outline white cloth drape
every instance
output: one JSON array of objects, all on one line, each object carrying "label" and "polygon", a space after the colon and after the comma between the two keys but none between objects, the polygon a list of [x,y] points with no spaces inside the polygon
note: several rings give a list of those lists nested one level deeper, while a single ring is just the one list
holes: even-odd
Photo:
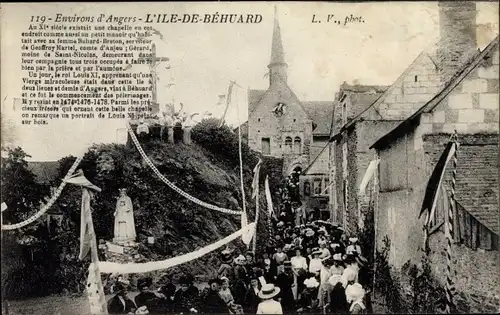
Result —
[{"label": "white cloth drape", "polygon": [[225,238],[198,250],[194,252],[160,261],[144,263],[135,263],[123,264],[108,262],[99,262],[99,265],[101,273],[118,273],[123,274],[138,273],[142,273],[165,269],[166,269],[191,261],[199,258],[225,245],[241,236],[245,233],[252,233],[255,228],[255,223],[251,223],[244,228],[230,235]]}]

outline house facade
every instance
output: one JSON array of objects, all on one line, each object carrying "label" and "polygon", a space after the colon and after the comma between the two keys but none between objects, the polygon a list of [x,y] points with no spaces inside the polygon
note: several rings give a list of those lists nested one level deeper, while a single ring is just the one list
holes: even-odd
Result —
[{"label": "house facade", "polygon": [[435,280],[443,286],[447,278],[446,241],[443,224],[450,206],[452,166],[448,167],[442,183],[435,213],[427,223],[419,216],[430,175],[452,134],[457,132],[459,145],[457,153],[455,198],[456,206],[453,210],[453,234],[451,274],[456,289],[455,302],[460,312],[497,312],[500,301],[500,290],[498,283],[500,272],[498,239],[499,235],[498,184],[499,58],[498,37],[482,51],[476,53],[475,57],[462,64],[448,79],[435,96],[391,131],[376,141],[372,147],[380,161],[378,172],[378,192],[375,219],[376,244],[380,251],[386,237],[390,240],[390,245],[388,261],[394,272],[404,277],[402,273],[403,266],[409,262],[418,264],[425,255],[422,250],[424,243],[424,223],[428,226],[430,252],[428,256]]}]

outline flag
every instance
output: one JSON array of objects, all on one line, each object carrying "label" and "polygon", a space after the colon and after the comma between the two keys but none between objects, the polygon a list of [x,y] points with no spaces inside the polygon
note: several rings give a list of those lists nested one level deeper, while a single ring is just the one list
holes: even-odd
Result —
[{"label": "flag", "polygon": [[450,141],[447,145],[434,169],[428,182],[424,198],[419,216],[419,219],[425,211],[426,213],[426,220],[425,224],[427,224],[430,218],[430,214],[434,213],[439,193],[439,189],[441,185],[447,165],[448,163],[455,153],[456,149],[456,142]]},{"label": "flag", "polygon": [[268,208],[268,214],[269,218],[274,217],[274,213],[273,206],[270,189],[269,185],[268,176],[266,176],[265,185],[265,189],[266,197]]},{"label": "flag", "polygon": [[218,99],[217,106],[222,106],[224,101],[226,100],[226,95],[222,94],[223,95],[218,95]]},{"label": "flag", "polygon": [[363,178],[360,185],[360,194],[365,194],[365,190],[367,186],[369,181],[370,181],[376,170],[378,165],[379,165],[380,159],[375,160],[371,161]]},{"label": "flag", "polygon": [[228,108],[231,102],[231,98],[233,87],[235,83],[234,81],[230,81],[230,86],[229,84],[226,100],[226,106],[222,117],[221,118],[219,128],[221,128],[224,124],[225,117],[227,113]]},{"label": "flag", "polygon": [[262,161],[260,158],[259,160],[255,167],[253,171],[254,175],[253,181],[252,184],[252,198],[254,198],[257,196],[259,188],[259,174]]},{"label": "flag", "polygon": [[84,175],[81,169],[80,170],[68,178],[63,180],[68,183],[83,187],[82,188],[81,216],[80,233],[80,248],[79,259],[82,260],[84,259],[90,250],[90,246],[91,238],[95,236],[93,232],[90,227],[92,219],[91,212],[90,202],[91,198],[91,191],[88,189],[92,189],[96,191],[101,191],[101,189],[90,182]]}]

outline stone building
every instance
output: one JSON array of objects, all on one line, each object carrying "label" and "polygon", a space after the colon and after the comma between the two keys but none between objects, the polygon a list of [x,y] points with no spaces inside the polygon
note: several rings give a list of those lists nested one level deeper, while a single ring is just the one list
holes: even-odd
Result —
[{"label": "stone building", "polygon": [[[242,131],[251,149],[261,153],[265,156],[272,156],[284,159],[283,172],[286,177],[294,170],[304,171],[301,181],[301,192],[302,196],[311,207],[320,206],[328,210],[328,194],[324,192],[328,182],[328,150],[323,150],[327,145],[330,136],[331,120],[333,113],[333,101],[301,101],[289,86],[287,82],[287,76],[288,66],[286,62],[279,24],[277,17],[275,16],[271,50],[271,57],[268,67],[269,87],[265,90],[248,89],[248,121],[242,125]],[[304,196],[304,186],[312,186],[309,193]]]},{"label": "stone building", "polygon": [[[457,154],[456,195],[457,207],[454,211],[453,229],[455,238],[452,247],[452,275],[457,292],[455,296],[461,312],[496,312],[500,301],[499,278],[500,274],[498,237],[499,233],[498,187],[499,79],[498,37],[468,63],[463,64],[433,98],[394,129],[382,137],[372,146],[380,159],[378,204],[376,208],[376,243],[380,247],[385,236],[391,239],[389,261],[397,273],[407,261],[418,263],[422,256],[424,218],[418,220],[428,180],[451,134],[457,130],[459,146]],[[443,224],[449,205],[447,200],[450,190],[451,171],[448,167],[442,184],[437,210],[431,219],[429,241],[431,251],[430,260],[434,277],[444,286],[446,279],[446,257],[444,253],[446,246]]]},{"label": "stone building", "polygon": [[[335,179],[335,187],[330,198],[331,207],[336,209],[336,221],[344,225],[349,232],[356,233],[363,225],[363,219],[366,215],[367,205],[370,199],[373,184],[371,181],[365,193],[360,197],[359,185],[370,161],[374,156],[368,148],[373,142],[413,114],[420,108],[433,98],[454,75],[463,64],[478,54],[475,34],[476,18],[475,4],[471,2],[454,3],[450,2],[440,2],[439,7],[440,38],[436,46],[422,51],[401,75],[387,88],[383,91],[373,89],[374,96],[363,105],[357,108],[349,109],[350,103],[341,104],[340,100],[346,94],[342,91],[348,86],[341,87],[335,117],[336,128],[332,135],[330,171],[330,177]],[[350,110],[360,114],[354,117],[350,117]],[[363,139],[362,144],[358,144],[355,139]]]},{"label": "stone building", "polygon": [[349,85],[344,82],[336,96],[334,115],[332,126],[340,126],[332,129],[332,142],[329,147],[330,164],[329,162],[330,178],[334,188],[330,190],[330,207],[332,211],[333,220],[341,225],[350,233],[357,233],[363,226],[363,218],[366,214],[371,188],[361,196],[358,188],[365,172],[370,162],[373,158],[373,153],[370,152],[369,147],[374,141],[395,126],[395,122],[383,120],[380,116],[371,106],[387,90],[387,86]]}]

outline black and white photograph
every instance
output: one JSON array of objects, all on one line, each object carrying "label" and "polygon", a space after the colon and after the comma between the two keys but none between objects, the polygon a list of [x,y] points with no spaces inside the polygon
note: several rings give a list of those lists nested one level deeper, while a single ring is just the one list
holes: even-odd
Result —
[{"label": "black and white photograph", "polygon": [[4,2],[0,4],[1,192],[1,277],[2,315],[211,314],[500,314],[499,85],[499,3],[495,1],[388,1],[174,2]]}]

